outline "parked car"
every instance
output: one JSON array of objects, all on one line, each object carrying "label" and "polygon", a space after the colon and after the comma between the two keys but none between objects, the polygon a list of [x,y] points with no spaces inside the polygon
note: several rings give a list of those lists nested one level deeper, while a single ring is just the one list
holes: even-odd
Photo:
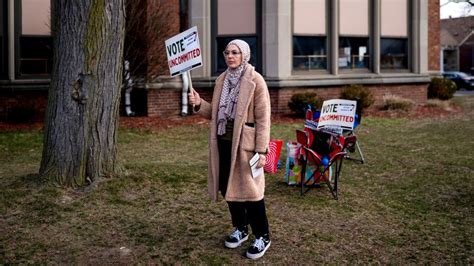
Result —
[{"label": "parked car", "polygon": [[444,77],[451,80],[456,83],[458,91],[459,90],[473,90],[474,88],[474,76],[471,76],[463,72],[452,71],[442,72],[443,77]]}]

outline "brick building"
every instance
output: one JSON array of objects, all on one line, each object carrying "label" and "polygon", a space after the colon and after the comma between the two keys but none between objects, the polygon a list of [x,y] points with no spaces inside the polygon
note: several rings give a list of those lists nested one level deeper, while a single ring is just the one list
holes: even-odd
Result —
[{"label": "brick building", "polygon": [[[215,78],[226,68],[222,53],[226,43],[235,38],[243,39],[250,44],[252,51],[251,62],[264,76],[269,86],[273,113],[289,113],[287,104],[292,94],[307,91],[314,91],[325,98],[337,98],[341,89],[346,85],[359,84],[369,87],[376,97],[376,106],[381,104],[383,95],[389,93],[412,99],[422,104],[427,100],[426,89],[431,75],[437,75],[440,69],[439,0],[223,0],[139,0],[133,2],[136,10],[144,10],[136,25],[131,25],[127,38],[128,49],[140,52],[131,59],[135,72],[136,87],[132,93],[132,106],[144,115],[162,117],[181,114],[181,77],[170,78],[167,67],[164,40],[192,26],[198,27],[203,59],[203,66],[192,71],[193,86],[205,98],[209,99],[212,93]],[[40,116],[45,104],[51,60],[50,55],[50,32],[46,29],[29,29],[29,25],[40,25],[28,13],[39,1],[46,5],[51,0],[28,0],[14,1],[0,0],[2,27],[0,36],[1,50],[0,95],[0,119],[20,111],[22,104],[32,105],[36,116]],[[157,24],[159,30],[145,30],[144,25]],[[45,13],[40,13],[43,20],[51,19]],[[45,49],[31,50],[32,44]]]}]

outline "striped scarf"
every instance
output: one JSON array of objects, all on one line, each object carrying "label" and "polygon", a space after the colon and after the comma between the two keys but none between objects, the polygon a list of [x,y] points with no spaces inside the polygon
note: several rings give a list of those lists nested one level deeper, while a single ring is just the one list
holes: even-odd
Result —
[{"label": "striped scarf", "polygon": [[217,135],[224,135],[226,132],[226,125],[228,120],[234,120],[235,118],[237,103],[240,90],[240,84],[242,76],[243,76],[248,65],[248,62],[250,58],[250,49],[247,43],[241,40],[232,40],[228,45],[234,44],[234,45],[238,46],[242,53],[242,63],[236,69],[228,68],[223,85],[223,87],[220,98],[218,110],[217,124],[218,128]]}]

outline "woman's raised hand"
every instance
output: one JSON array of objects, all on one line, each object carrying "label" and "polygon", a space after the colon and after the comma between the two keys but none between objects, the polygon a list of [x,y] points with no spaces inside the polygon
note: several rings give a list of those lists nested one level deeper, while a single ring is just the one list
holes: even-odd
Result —
[{"label": "woman's raised hand", "polygon": [[190,92],[191,93],[188,93],[189,104],[199,106],[201,105],[201,99],[198,93],[192,88]]}]

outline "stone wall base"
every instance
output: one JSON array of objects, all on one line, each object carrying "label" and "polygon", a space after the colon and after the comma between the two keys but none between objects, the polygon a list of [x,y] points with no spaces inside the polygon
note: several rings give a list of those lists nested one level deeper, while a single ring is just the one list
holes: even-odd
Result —
[{"label": "stone wall base", "polygon": [[[7,122],[19,122],[42,121],[46,110],[47,94],[46,90],[39,91],[13,91],[0,93],[0,121]],[[136,106],[137,102],[133,102],[135,111],[141,110],[137,115],[146,115],[150,117],[155,117],[164,118],[181,115],[181,89],[171,89],[161,88],[159,89],[149,89],[141,94],[139,104],[147,105],[140,108]],[[269,88],[270,92],[272,111],[273,114],[287,114],[291,113],[288,104],[293,94],[305,92],[315,92],[324,99],[331,99],[338,98],[343,87],[307,88],[296,87],[298,88]],[[375,109],[379,107],[383,104],[383,96],[387,94],[391,94],[410,99],[421,105],[425,104],[427,100],[427,88],[428,84],[406,84],[394,85],[382,85],[366,86],[371,90],[375,97],[375,102],[371,109]],[[212,88],[201,88],[197,90],[203,99],[210,101],[212,97]],[[122,102],[121,111],[123,108],[123,98]]]},{"label": "stone wall base", "polygon": [[[161,89],[152,89],[148,90],[148,116],[165,118],[169,116],[175,116],[180,115],[181,107],[181,90],[160,88]],[[294,93],[315,92],[324,99],[333,99],[338,98],[343,87],[309,88],[269,88],[271,100],[272,114],[288,114],[292,112],[287,105]],[[375,103],[371,108],[375,109],[383,105],[383,96],[389,94],[395,95],[412,100],[417,104],[424,105],[427,101],[427,88],[428,84],[404,84],[398,85],[385,85],[367,86],[371,91],[375,97]],[[197,91],[203,99],[210,101],[212,97],[212,88],[201,88]]]}]

